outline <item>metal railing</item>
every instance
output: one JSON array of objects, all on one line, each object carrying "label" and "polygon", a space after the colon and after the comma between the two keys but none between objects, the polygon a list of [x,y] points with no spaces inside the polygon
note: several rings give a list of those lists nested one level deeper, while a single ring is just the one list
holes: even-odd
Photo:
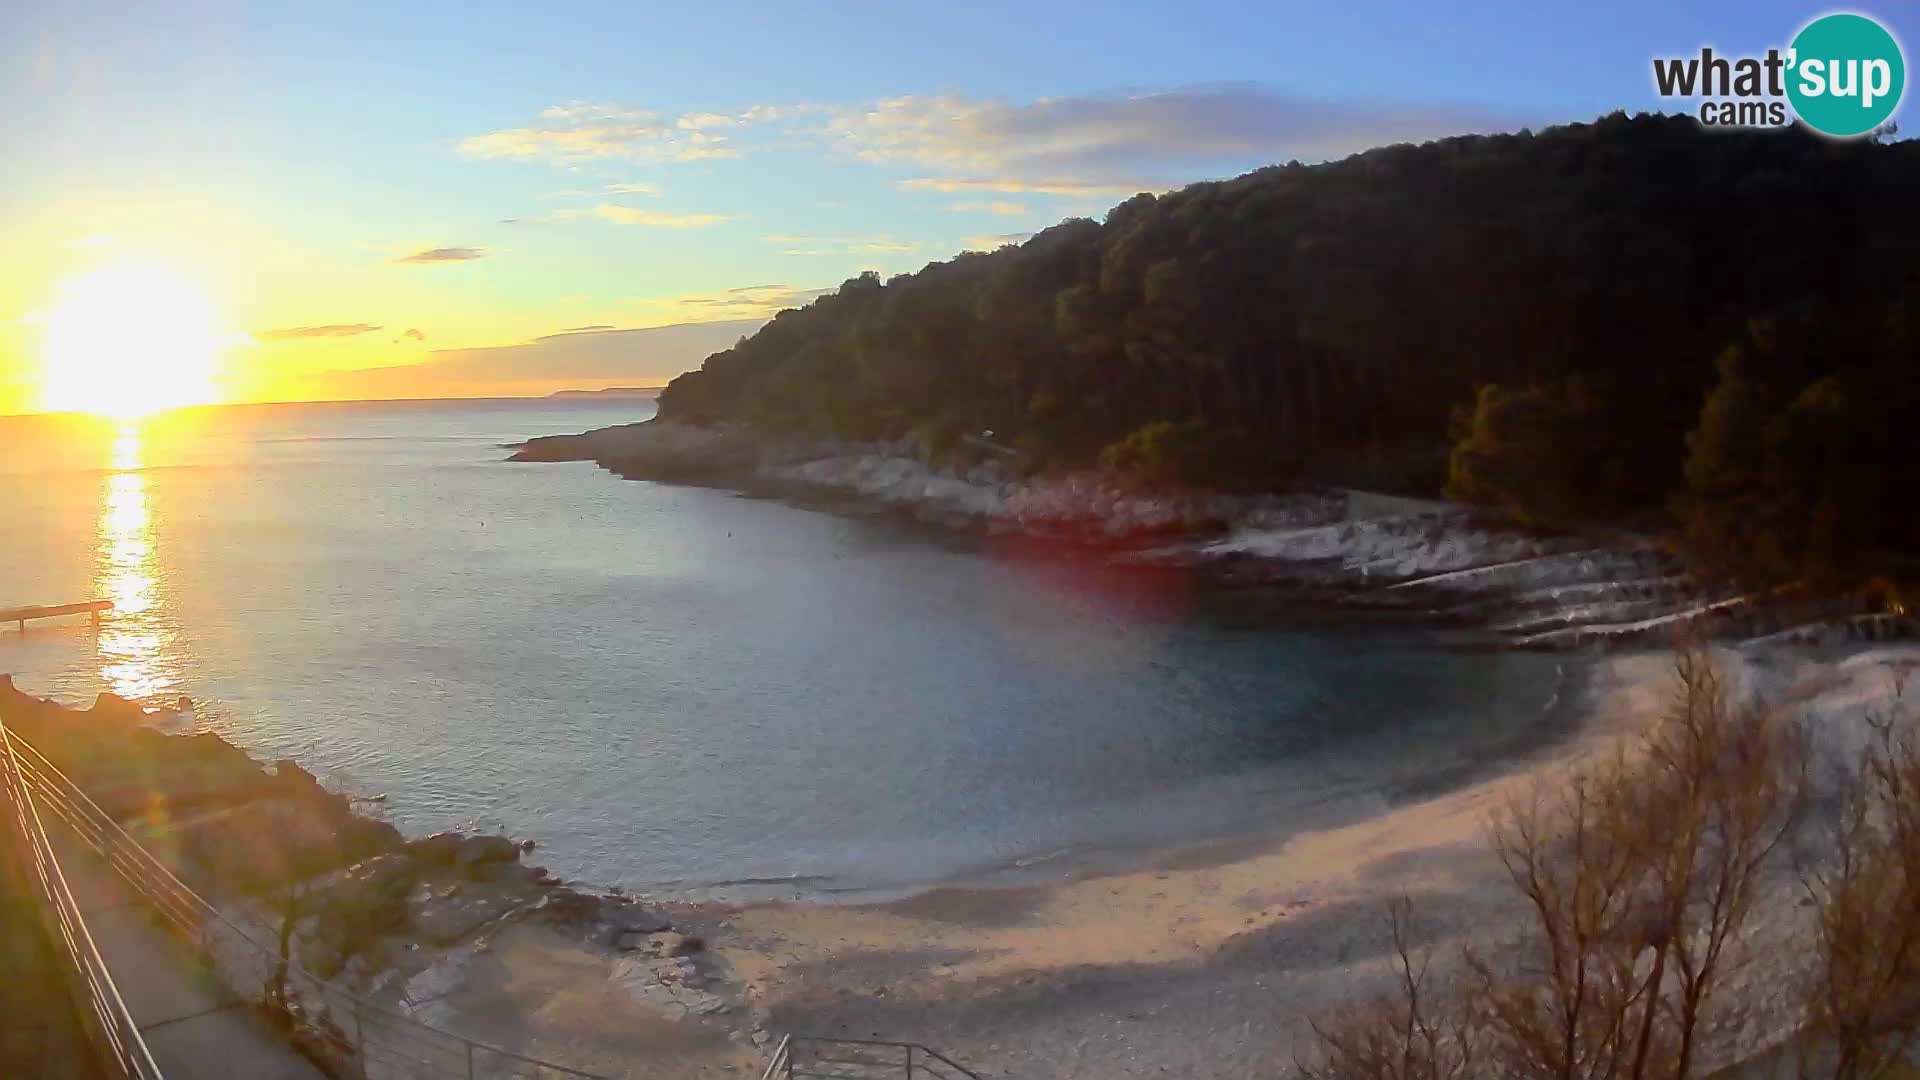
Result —
[{"label": "metal railing", "polygon": [[29,856],[52,918],[51,922],[73,966],[86,1007],[81,1010],[91,1037],[109,1066],[121,1076],[135,1080],[163,1080],[162,1074],[125,1004],[97,948],[67,882],[43,824],[15,748],[15,740],[0,721],[0,782],[13,813],[23,849]]},{"label": "metal railing", "polygon": [[982,1080],[977,1074],[924,1045],[915,1043],[786,1035],[779,1041],[762,1076],[762,1080],[882,1080],[895,1077],[905,1080]]},{"label": "metal railing", "polygon": [[[381,1007],[309,973],[292,957],[285,977],[286,993],[279,1007],[294,1043],[337,1075],[362,1080],[604,1080],[608,1078],[517,1053],[448,1032]],[[65,821],[159,916],[163,924],[193,947],[228,989],[255,1003],[270,1003],[279,961],[278,950],[190,889],[169,868],[106,814],[74,783],[17,734],[8,743],[19,785]]]}]

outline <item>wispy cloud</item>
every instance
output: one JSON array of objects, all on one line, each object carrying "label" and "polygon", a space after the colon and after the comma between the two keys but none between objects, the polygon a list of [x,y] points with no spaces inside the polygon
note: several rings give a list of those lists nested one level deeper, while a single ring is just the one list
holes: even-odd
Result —
[{"label": "wispy cloud", "polygon": [[1328,159],[1379,145],[1510,126],[1513,118],[1483,110],[1425,104],[1330,101],[1283,94],[1253,85],[1183,88],[1126,97],[1059,97],[1021,103],[942,96],[903,96],[833,115],[823,133],[848,153],[875,164],[920,166],[937,174],[901,182],[907,190],[1027,192],[1062,195],[1119,195],[1160,188],[1265,162]]},{"label": "wispy cloud", "polygon": [[796,256],[842,254],[885,254],[913,252],[921,246],[919,242],[902,240],[888,235],[829,236],[781,233],[762,236],[763,242],[784,247],[783,254]]},{"label": "wispy cloud", "polygon": [[528,225],[536,226],[558,224],[577,219],[583,212],[572,208],[563,208],[544,214],[527,217],[514,217],[498,219],[498,224],[519,226]]},{"label": "wispy cloud", "polygon": [[396,263],[411,264],[428,264],[467,261],[483,258],[487,253],[486,249],[473,247],[444,247],[423,250],[395,259]]},{"label": "wispy cloud", "polygon": [[1014,232],[999,234],[989,234],[970,236],[963,241],[963,249],[971,251],[993,251],[1005,246],[1022,244],[1033,236],[1033,232]]},{"label": "wispy cloud", "polygon": [[[726,159],[778,146],[784,153],[828,152],[883,168],[897,190],[941,194],[948,212],[1007,218],[1082,213],[1142,191],[1156,192],[1274,162],[1324,160],[1383,144],[1417,141],[1463,132],[1513,129],[1526,119],[1513,111],[1428,103],[1317,99],[1244,84],[1178,87],[1140,94],[1068,96],[1023,101],[911,94],[858,104],[778,104],[663,112],[616,103],[576,102],[547,108],[527,125],[472,136],[459,144],[468,157],[536,161],[585,173],[619,160],[674,162]],[[661,188],[650,181],[596,182],[600,190],[555,192],[591,205],[538,217],[505,219],[508,224],[538,224],[579,214],[626,226],[697,230],[734,219],[730,214],[679,212],[622,205],[627,196],[658,196]],[[895,237],[791,234],[764,237],[791,256],[888,256],[923,250],[924,243]],[[1025,232],[967,236],[970,248],[1024,241]],[[441,261],[479,255],[478,249],[443,249],[407,261]]]},{"label": "wispy cloud", "polygon": [[611,330],[616,328],[611,324],[594,324],[565,328],[557,331],[555,335],[548,335],[549,337],[558,335]]},{"label": "wispy cloud", "polygon": [[1125,197],[1145,191],[1159,193],[1178,185],[1170,183],[1138,182],[1104,182],[1057,178],[1038,180],[1022,180],[1004,177],[940,178],[928,177],[896,181],[895,188],[909,191],[931,191],[947,193],[968,192],[1053,195],[1089,198]]},{"label": "wispy cloud", "polygon": [[1025,203],[1010,201],[984,201],[982,202],[963,202],[950,204],[947,209],[954,212],[967,213],[977,213],[1001,216],[1021,216],[1029,213],[1029,208]]},{"label": "wispy cloud", "polygon": [[544,159],[564,163],[631,155],[654,144],[673,130],[650,113],[611,105],[576,103],[543,110],[538,125],[501,130],[465,138],[460,145],[461,153],[474,158]]},{"label": "wispy cloud", "polygon": [[608,103],[576,102],[544,109],[534,124],[466,137],[460,144],[461,153],[471,158],[528,160],[569,165],[605,159],[636,158],[669,161],[691,161],[739,157],[739,150],[729,144],[727,137],[709,130],[733,122],[734,118],[708,113],[693,113],[671,120],[651,111]]},{"label": "wispy cloud", "polygon": [[702,228],[730,220],[730,215],[699,213],[679,213],[641,209],[612,204],[599,204],[592,209],[595,215],[618,224],[678,229]]},{"label": "wispy cloud", "polygon": [[422,331],[416,328],[410,328],[403,333],[402,337],[416,341],[424,341],[427,337]]},{"label": "wispy cloud", "polygon": [[355,336],[381,329],[378,325],[360,323],[356,324],[330,324],[279,329],[257,332],[252,335],[257,341],[268,342],[314,338],[334,338]]},{"label": "wispy cloud", "polygon": [[496,347],[430,351],[424,360],[386,367],[322,372],[306,377],[282,376],[276,385],[292,382],[302,396],[318,399],[463,396],[467,395],[541,395],[560,389],[663,384],[677,374],[697,366],[710,353],[727,347],[762,324],[759,318],[725,321],[703,317],[695,308],[687,311],[698,319],[683,319],[681,324],[639,329],[613,329],[550,335],[530,342]]},{"label": "wispy cloud", "polygon": [[674,304],[690,317],[717,318],[769,317],[781,310],[804,306],[816,298],[835,292],[835,287],[807,289],[784,284],[767,284],[730,289],[715,293],[697,294],[675,298]]}]

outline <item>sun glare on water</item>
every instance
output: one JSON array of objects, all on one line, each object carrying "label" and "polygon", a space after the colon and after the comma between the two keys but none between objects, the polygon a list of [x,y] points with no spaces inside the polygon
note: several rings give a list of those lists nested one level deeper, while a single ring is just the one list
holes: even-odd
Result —
[{"label": "sun glare on water", "polygon": [[136,417],[168,409],[215,401],[214,368],[219,341],[210,304],[192,283],[174,273],[152,267],[130,266],[92,272],[63,282],[59,305],[48,320],[42,407],[49,412],[86,412],[119,417]]}]

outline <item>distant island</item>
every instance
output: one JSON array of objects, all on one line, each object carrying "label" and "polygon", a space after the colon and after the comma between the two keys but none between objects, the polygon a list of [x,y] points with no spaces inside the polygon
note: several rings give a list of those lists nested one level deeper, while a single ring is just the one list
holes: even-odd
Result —
[{"label": "distant island", "polygon": [[559,390],[546,396],[550,399],[605,398],[649,398],[657,396],[661,392],[662,387],[608,387],[596,390],[576,389]]}]

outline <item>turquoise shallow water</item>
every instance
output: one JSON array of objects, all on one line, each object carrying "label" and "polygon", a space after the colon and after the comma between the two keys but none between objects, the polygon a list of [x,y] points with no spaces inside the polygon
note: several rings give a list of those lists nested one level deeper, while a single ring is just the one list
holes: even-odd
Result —
[{"label": "turquoise shallow water", "polygon": [[0,666],[30,691],[82,703],[104,688],[163,702],[186,692],[202,703],[193,720],[266,757],[290,756],[359,790],[386,792],[394,821],[411,831],[479,823],[538,838],[546,865],[589,882],[733,896],[860,894],[988,871],[1066,865],[1173,843],[1285,828],[1372,812],[1388,797],[1485,760],[1544,723],[1560,657],[1446,653],[1415,638],[1312,614],[1252,614],[1173,570],[1116,572],[1017,540],[962,544],[887,520],[841,517],[710,490],[621,481],[586,464],[506,464],[501,442],[645,418],[651,403],[505,401],[279,406],[204,410],[125,429],[103,422],[0,418],[0,606],[110,596],[121,610],[97,631],[82,621],[0,633]]}]

